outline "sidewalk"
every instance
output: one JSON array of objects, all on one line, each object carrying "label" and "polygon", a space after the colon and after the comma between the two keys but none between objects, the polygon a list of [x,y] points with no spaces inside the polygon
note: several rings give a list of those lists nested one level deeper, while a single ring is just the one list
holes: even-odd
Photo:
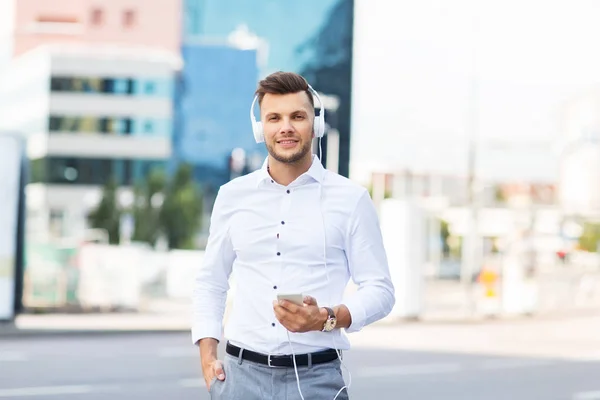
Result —
[{"label": "sidewalk", "polygon": [[187,304],[157,301],[145,309],[152,311],[137,312],[78,313],[65,313],[25,314],[18,315],[13,323],[0,323],[0,337],[5,336],[17,337],[22,336],[66,334],[98,334],[156,332],[190,332],[191,310]]},{"label": "sidewalk", "polygon": [[583,361],[600,361],[600,315],[559,316],[523,319],[501,319],[493,321],[480,321],[476,323],[428,323],[382,324],[374,325],[350,336],[353,346],[377,349],[395,349],[409,351],[424,351],[511,356],[564,359]]}]

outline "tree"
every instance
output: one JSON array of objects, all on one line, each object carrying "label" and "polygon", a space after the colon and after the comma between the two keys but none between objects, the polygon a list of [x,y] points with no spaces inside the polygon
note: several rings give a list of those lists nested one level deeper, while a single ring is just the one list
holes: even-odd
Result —
[{"label": "tree", "polygon": [[144,242],[154,246],[161,232],[160,213],[164,197],[163,191],[166,185],[166,176],[164,172],[159,170],[153,170],[143,184],[137,186],[135,190],[135,200],[132,212],[134,220],[134,230],[132,238],[133,241]]},{"label": "tree", "polygon": [[583,232],[579,240],[579,245],[582,250],[590,252],[597,252],[600,241],[600,224],[596,223],[588,222],[584,222],[583,228]]},{"label": "tree", "polygon": [[164,200],[159,217],[160,225],[167,238],[169,249],[190,249],[194,248],[194,237],[201,225],[202,221],[202,195],[200,190],[194,182],[193,177],[193,168],[188,164],[181,164],[175,174],[165,191]]},{"label": "tree", "polygon": [[120,235],[119,231],[120,225],[121,211],[118,203],[116,191],[117,191],[117,184],[115,179],[112,177],[108,179],[103,188],[103,193],[102,198],[96,209],[91,212],[88,217],[90,225],[94,228],[107,230],[110,244],[118,244],[120,240]]}]

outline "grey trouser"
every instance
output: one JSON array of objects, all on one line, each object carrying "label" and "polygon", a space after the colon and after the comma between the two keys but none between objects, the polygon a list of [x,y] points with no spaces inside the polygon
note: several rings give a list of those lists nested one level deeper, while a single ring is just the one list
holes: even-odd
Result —
[{"label": "grey trouser", "polygon": [[[301,400],[297,384],[295,372],[293,367],[272,367],[236,358],[226,353],[223,362],[226,377],[224,381],[219,381],[214,378],[210,385],[211,400]],[[298,375],[300,379],[300,386],[304,400],[333,400],[342,387],[346,385],[342,374],[340,361],[337,359],[330,362],[315,365],[298,367]],[[349,400],[347,389],[343,389],[336,400]]]}]

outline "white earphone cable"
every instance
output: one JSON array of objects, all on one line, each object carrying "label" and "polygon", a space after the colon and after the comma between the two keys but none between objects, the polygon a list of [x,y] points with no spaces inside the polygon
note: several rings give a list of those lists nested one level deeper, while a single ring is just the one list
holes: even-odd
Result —
[{"label": "white earphone cable", "polygon": [[[326,229],[325,219],[322,202],[323,198],[323,182],[320,183],[319,190],[319,209],[321,214],[323,229],[323,247],[324,263],[328,285],[330,280],[327,262],[327,252]],[[349,369],[345,364],[338,348],[335,338],[335,333],[331,331],[331,336],[333,343],[333,349],[335,350],[341,364],[347,371],[349,378],[349,382],[339,390],[333,400],[336,400],[340,394],[344,389],[348,390],[350,388],[352,381],[351,373]],[[296,362],[295,355],[289,333],[289,331],[286,331],[289,345],[291,350],[298,390],[302,400],[305,400],[301,391],[300,380]],[[319,160],[321,160],[322,149],[321,146],[321,138],[319,138]],[[331,301],[329,301],[330,305]]]}]

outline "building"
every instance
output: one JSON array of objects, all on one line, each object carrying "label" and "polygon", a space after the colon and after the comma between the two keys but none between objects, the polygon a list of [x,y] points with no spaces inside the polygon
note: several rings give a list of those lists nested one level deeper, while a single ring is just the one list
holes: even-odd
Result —
[{"label": "building", "polygon": [[152,168],[165,168],[171,155],[174,79],[181,66],[179,57],[166,51],[135,47],[85,46],[56,44],[38,47],[15,59],[0,75],[0,130],[19,132],[27,138],[27,154],[31,161],[31,183],[27,189],[28,227],[30,233],[48,232],[53,236],[79,235],[85,227],[86,215],[100,200],[101,186],[113,175],[121,186],[120,198],[125,202],[131,198],[132,185],[144,178]]},{"label": "building", "polygon": [[181,41],[182,8],[180,0],[153,0],[150,4],[143,0],[113,0],[104,2],[91,0],[3,0],[0,9],[5,28],[0,32],[8,43],[14,56],[20,55],[44,43],[135,45],[152,47],[174,52],[178,51]]},{"label": "building", "polygon": [[575,97],[565,104],[562,115],[562,130],[560,139],[557,144],[560,154],[558,195],[560,204],[566,216],[589,218],[600,218],[600,91],[592,90],[588,92]]},{"label": "building", "polygon": [[[323,139],[323,159],[331,154],[331,148],[338,150],[335,158],[336,172],[348,177],[350,150],[350,95],[352,88],[353,9],[354,0],[305,0],[302,8],[291,2],[264,0],[247,1],[231,0],[184,0],[183,42],[187,45],[195,43],[228,43],[239,49],[256,49],[258,66],[256,79],[253,84],[254,88],[258,79],[278,70],[293,71],[302,74],[316,90],[337,99],[338,103],[335,113],[326,113],[326,122],[338,132],[334,145],[327,149],[327,139]],[[221,137],[211,137],[209,148],[218,148]],[[252,138],[250,122],[245,122],[243,129],[248,138]],[[251,100],[251,93],[245,100],[243,115],[247,115]],[[216,165],[219,170],[224,161],[221,156]],[[235,80],[240,78],[231,76]]]},{"label": "building", "polygon": [[226,43],[207,43],[199,41],[186,44],[182,47],[183,68],[179,74],[176,95],[176,122],[173,143],[173,164],[188,163],[194,166],[194,174],[197,181],[202,184],[205,193],[214,195],[219,186],[229,181],[232,176],[231,159],[235,149],[237,154],[243,153],[245,171],[260,166],[266,154],[265,144],[257,144],[254,139],[249,115],[250,107],[258,79],[257,50],[240,48]]}]

